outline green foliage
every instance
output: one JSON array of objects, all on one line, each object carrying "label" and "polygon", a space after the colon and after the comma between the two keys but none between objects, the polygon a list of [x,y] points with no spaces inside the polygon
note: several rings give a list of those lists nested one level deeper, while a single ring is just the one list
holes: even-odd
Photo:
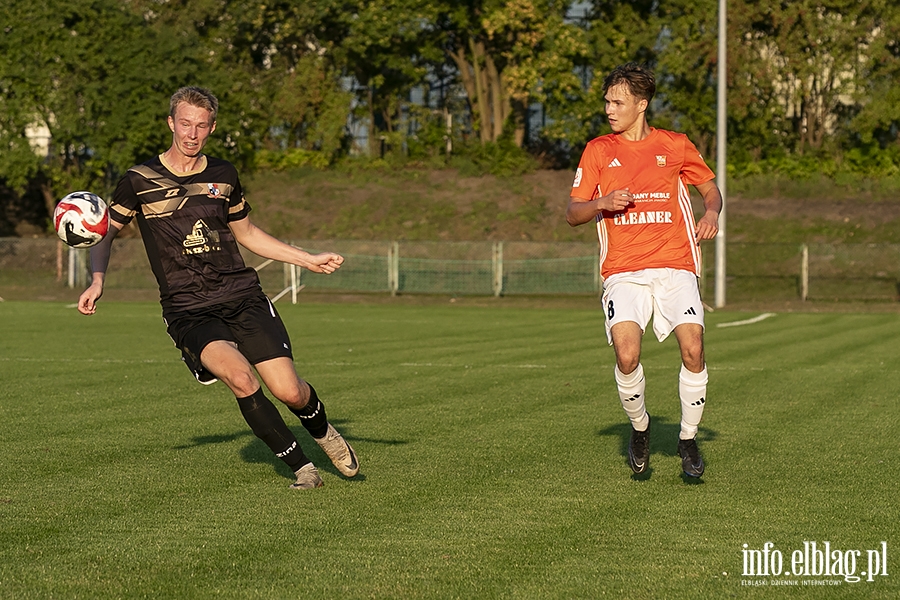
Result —
[{"label": "green foliage", "polygon": [[570,45],[568,55],[573,66],[571,72],[580,79],[577,85],[551,86],[545,108],[549,124],[540,132],[543,138],[568,149],[572,162],[576,164],[586,141],[609,131],[605,117],[605,102],[602,91],[603,78],[617,65],[633,61],[653,64],[656,57],[657,41],[663,28],[657,13],[660,3],[647,0],[635,2],[601,1],[591,3],[580,26],[577,45]]},{"label": "green foliage", "polygon": [[260,150],[254,156],[256,168],[278,171],[307,167],[318,169],[323,169],[328,167],[330,163],[330,157],[325,153],[313,150],[307,150],[300,148],[290,148],[283,150]]},{"label": "green foliage", "polygon": [[476,176],[488,174],[504,177],[519,175],[537,170],[537,161],[526,151],[508,140],[502,139],[498,142],[480,143],[471,143],[463,145],[451,158],[449,164],[453,167],[458,169],[463,176]]},{"label": "green foliage", "polygon": [[733,161],[729,163],[729,175],[740,177],[760,175],[780,175],[788,177],[804,179],[818,177],[823,177],[833,180],[842,176],[853,175],[870,178],[891,177],[900,173],[900,147],[894,146],[883,149],[876,144],[870,144],[849,149],[839,159],[824,153],[813,155],[782,154],[755,161]]},{"label": "green foliage", "polygon": [[406,138],[407,154],[411,160],[429,160],[437,158],[443,160],[447,157],[447,144],[449,139],[452,148],[458,138],[458,129],[455,137],[452,124],[448,132],[447,119],[444,113],[436,112],[424,107],[410,107],[410,119],[415,123],[416,129],[414,134]]},{"label": "green foliage", "polygon": [[326,36],[333,48],[342,73],[355,79],[356,113],[367,126],[369,147],[363,150],[375,155],[380,154],[380,136],[398,133],[403,129],[401,113],[413,86],[422,84],[437,54],[435,48],[429,43],[430,25],[435,18],[432,3],[415,0],[386,0],[379,2],[353,0],[340,3],[336,18],[339,22],[330,29],[320,30],[316,34]]},{"label": "green foliage", "polygon": [[[39,182],[50,210],[58,197],[75,189],[89,189],[104,195],[109,194],[120,172],[164,148],[169,134],[164,122],[171,92],[197,71],[189,39],[160,36],[135,15],[113,2],[82,0],[35,3],[18,1],[0,7],[0,22],[13,23],[0,32],[0,88],[4,89],[0,103],[0,142],[12,149],[0,161],[0,176],[20,192],[32,182]],[[49,156],[28,155],[24,131],[33,124],[47,126],[52,137]],[[172,69],[173,57],[178,57],[178,69]]]},{"label": "green foliage", "polygon": [[[809,1],[786,3],[736,3],[728,8],[728,67],[729,151],[739,163],[786,154],[822,153],[839,161],[840,154],[861,140],[877,139],[882,145],[895,143],[897,123],[897,75],[900,71],[896,41],[900,30],[900,6],[880,0],[862,3],[853,0]],[[603,131],[603,101],[600,91],[601,80],[612,67],[627,61],[646,62],[655,68],[658,83],[657,98],[649,111],[652,124],[686,132],[706,156],[713,153],[715,136],[718,9],[715,1],[666,0],[659,2],[593,2],[587,16],[587,37],[590,48],[583,91],[570,94],[567,104],[553,102],[546,108],[555,121],[544,131],[546,138],[579,144]]]},{"label": "green foliage", "polygon": [[[647,62],[657,73],[658,91],[650,110],[651,124],[686,132],[706,157],[715,152],[718,7],[714,0],[607,0],[585,3],[538,0],[382,0],[316,0],[311,2],[248,0],[126,0],[11,0],[0,5],[0,81],[0,182],[16,196],[38,189],[50,209],[54,197],[79,186],[107,194],[125,168],[165,149],[170,136],[164,122],[169,95],[184,83],[210,86],[222,103],[217,130],[207,149],[244,167],[283,168],[335,165],[360,150],[372,167],[457,165],[468,173],[519,173],[532,169],[525,157],[505,146],[523,146],[529,108],[539,103],[546,118],[532,151],[572,162],[591,137],[607,132],[601,81],[613,66],[629,61]],[[896,173],[900,103],[900,5],[886,0],[806,0],[780,3],[744,2],[728,4],[728,109],[729,159],[737,173],[772,170],[795,176],[815,172],[838,178],[848,173],[878,178]],[[53,137],[50,157],[36,156],[25,135],[34,126],[48,126]],[[347,119],[368,130],[368,148],[353,148]],[[452,155],[446,155],[446,114],[452,115]],[[575,10],[585,10],[583,18],[572,19]]]},{"label": "green foliage", "polygon": [[769,101],[769,128],[783,136],[781,148],[799,153],[821,150],[834,151],[848,133],[849,117],[859,110],[852,98],[865,84],[867,65],[872,58],[867,46],[884,36],[882,22],[888,7],[881,1],[861,3],[852,0],[831,0],[827,2],[806,0],[772,5],[747,3],[735,13],[734,28],[747,33],[734,47],[742,62],[734,64],[735,83],[739,86],[736,107],[758,99]]},{"label": "green foliage", "polygon": [[272,105],[273,121],[280,124],[281,134],[270,133],[276,142],[280,142],[287,148],[302,148],[308,151],[317,150],[326,156],[334,157],[345,144],[347,120],[350,112],[351,94],[340,90],[340,83],[334,73],[319,56],[313,54],[301,57],[291,72],[278,83]]},{"label": "green foliage", "polygon": [[881,177],[897,175],[900,171],[900,146],[894,145],[882,149],[877,144],[868,144],[863,146],[857,146],[849,149],[843,155],[843,169],[853,173],[858,173],[870,177]]},{"label": "green foliage", "polygon": [[718,16],[717,0],[698,0],[693,2],[662,2],[659,12],[664,27],[657,43],[666,49],[658,54],[656,74],[660,89],[657,102],[658,108],[654,110],[653,119],[657,126],[673,129],[686,133],[704,156],[711,156],[716,129],[717,107],[716,93]]}]

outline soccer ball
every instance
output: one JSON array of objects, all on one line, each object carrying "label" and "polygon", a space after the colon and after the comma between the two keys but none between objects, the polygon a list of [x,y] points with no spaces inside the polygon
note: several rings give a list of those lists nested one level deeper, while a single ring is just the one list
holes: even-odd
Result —
[{"label": "soccer ball", "polygon": [[57,205],[53,215],[54,227],[60,239],[70,246],[76,248],[85,248],[93,246],[100,242],[107,234],[109,227],[109,214],[107,205],[102,198],[90,192],[84,191],[69,193]]}]

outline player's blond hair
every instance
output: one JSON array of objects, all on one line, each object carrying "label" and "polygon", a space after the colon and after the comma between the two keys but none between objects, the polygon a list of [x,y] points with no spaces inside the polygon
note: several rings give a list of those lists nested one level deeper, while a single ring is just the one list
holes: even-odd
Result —
[{"label": "player's blond hair", "polygon": [[170,116],[174,119],[177,106],[182,103],[186,103],[193,106],[210,111],[210,124],[216,121],[219,103],[217,98],[207,89],[195,86],[186,86],[177,90],[172,96],[170,100]]}]

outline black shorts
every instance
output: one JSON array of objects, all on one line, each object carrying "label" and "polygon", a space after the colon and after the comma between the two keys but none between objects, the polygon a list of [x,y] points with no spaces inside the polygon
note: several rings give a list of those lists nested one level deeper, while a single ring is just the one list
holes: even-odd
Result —
[{"label": "black shorts", "polygon": [[166,318],[167,332],[181,352],[183,361],[201,383],[210,384],[216,381],[216,377],[204,368],[200,360],[201,351],[212,341],[233,341],[241,353],[254,365],[274,358],[285,357],[293,359],[289,337],[285,327],[273,304],[263,293],[254,297],[224,302],[207,307],[170,314]]}]

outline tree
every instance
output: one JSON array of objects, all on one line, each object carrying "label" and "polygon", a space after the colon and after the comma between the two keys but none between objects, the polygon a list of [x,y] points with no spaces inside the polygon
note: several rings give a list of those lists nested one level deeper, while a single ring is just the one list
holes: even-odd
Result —
[{"label": "tree", "polygon": [[856,93],[862,87],[866,87],[864,76],[868,48],[880,37],[881,16],[886,7],[883,2],[859,2],[855,0],[801,0],[797,1],[745,3],[744,11],[738,13],[746,32],[739,51],[744,59],[738,70],[751,76],[739,78],[745,97],[767,97],[771,103],[769,114],[773,130],[783,133],[785,148],[801,153],[837,148],[846,134],[849,120],[857,110]]},{"label": "tree", "polygon": [[564,21],[571,2],[554,2],[550,0],[499,0],[471,1],[464,2],[438,2],[438,15],[435,27],[440,34],[437,38],[448,58],[453,62],[468,100],[474,126],[482,143],[497,142],[508,127],[517,146],[523,145],[528,106],[531,102],[549,99],[553,89],[577,87],[573,56],[584,51],[576,25]]},{"label": "tree", "polygon": [[898,129],[900,125],[900,88],[897,84],[900,79],[900,7],[896,3],[880,0],[868,3],[872,8],[871,34],[864,42],[863,63],[854,96],[861,109],[851,124],[851,129],[864,145],[876,142],[885,145],[893,143],[895,148],[899,147]]},{"label": "tree", "polygon": [[346,125],[351,103],[350,94],[342,91],[334,71],[328,68],[323,58],[314,53],[303,55],[287,73],[279,73],[279,82],[275,88],[271,106],[272,118],[281,126],[270,133],[270,137],[284,147],[320,152],[330,160],[341,150],[342,142],[346,135]]},{"label": "tree", "polygon": [[692,2],[670,1],[660,3],[658,18],[662,26],[658,41],[657,74],[660,89],[658,108],[655,119],[660,126],[672,128],[684,133],[694,142],[702,155],[712,156],[716,131],[717,101],[717,77],[718,0],[696,0]]},{"label": "tree", "polygon": [[562,142],[576,159],[580,154],[586,141],[608,130],[605,117],[605,101],[602,91],[603,77],[616,66],[628,62],[640,62],[655,68],[657,42],[660,35],[658,4],[655,0],[638,0],[634,2],[624,2],[617,0],[600,0],[592,2],[579,22],[570,24],[577,30],[577,51],[571,52],[572,71],[579,79],[579,85],[556,89],[548,98],[549,102],[545,108],[551,121],[544,133],[549,139]]},{"label": "tree", "polygon": [[[49,0],[43,3],[16,0],[0,7],[0,22],[11,23],[0,34],[0,120],[0,143],[11,150],[0,154],[0,177],[20,193],[33,184],[41,190],[48,216],[61,196],[77,189],[85,189],[108,195],[119,175],[130,166],[163,148],[168,134],[163,121],[168,110],[168,97],[183,77],[189,77],[196,67],[189,46],[156,34],[141,19],[112,0]],[[36,124],[48,127],[51,137],[49,153],[45,158],[32,151],[25,131]],[[173,56],[179,57],[177,70],[170,65]]]},{"label": "tree", "polygon": [[196,41],[198,57],[202,57],[203,75],[195,83],[205,82],[219,98],[222,106],[217,134],[211,141],[210,151],[224,154],[245,166],[251,166],[256,150],[304,149],[320,153],[325,163],[330,162],[345,141],[350,97],[342,88],[329,35],[344,31],[344,2],[337,0],[321,0],[317,2],[242,0],[223,2],[216,0],[177,0],[170,2],[155,0],[130,0],[131,9],[145,18],[159,34]]},{"label": "tree", "polygon": [[358,108],[365,114],[368,125],[368,138],[371,155],[378,153],[382,135],[387,139],[404,135],[399,131],[402,111],[413,87],[425,84],[430,64],[434,63],[437,53],[427,41],[430,34],[429,24],[434,20],[434,8],[430,3],[419,0],[384,0],[377,2],[362,0],[349,0],[342,3],[341,20],[336,30],[326,33],[341,69],[356,82]]}]

